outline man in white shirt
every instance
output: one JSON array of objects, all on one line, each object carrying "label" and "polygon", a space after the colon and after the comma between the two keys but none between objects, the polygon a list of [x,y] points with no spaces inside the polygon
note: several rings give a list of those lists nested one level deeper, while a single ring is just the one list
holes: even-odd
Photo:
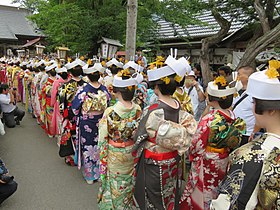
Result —
[{"label": "man in white shirt", "polygon": [[13,95],[11,91],[9,91],[9,88],[7,84],[2,84],[0,87],[0,103],[1,109],[3,113],[3,118],[6,126],[10,128],[11,128],[15,127],[16,123],[18,125],[20,125],[20,122],[23,118],[25,114],[25,112],[21,110],[14,104],[15,100]]},{"label": "man in white shirt", "polygon": [[186,91],[190,97],[193,108],[194,116],[197,121],[199,121],[200,118],[205,107],[205,96],[203,90],[203,89],[196,80],[195,72],[191,71],[186,78],[185,87]]},{"label": "man in white shirt", "polygon": [[246,91],[249,77],[255,71],[253,67],[247,66],[243,66],[238,69],[238,78],[241,82],[243,86],[243,88],[239,91],[239,95],[233,102],[233,111],[236,117],[240,117],[242,119],[246,122],[246,134],[244,134],[242,140],[241,145],[248,143],[249,137],[255,133],[253,132],[258,130],[255,127],[255,117],[253,113],[254,106],[252,97],[247,95]]}]

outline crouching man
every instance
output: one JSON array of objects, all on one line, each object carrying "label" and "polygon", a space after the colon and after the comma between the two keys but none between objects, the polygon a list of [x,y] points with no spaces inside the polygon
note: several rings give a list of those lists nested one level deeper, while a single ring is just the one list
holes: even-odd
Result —
[{"label": "crouching man", "polygon": [[16,123],[18,125],[20,125],[20,122],[23,118],[25,114],[25,111],[20,110],[15,104],[15,100],[13,95],[7,84],[2,84],[0,87],[0,101],[1,109],[3,113],[3,120],[7,127],[11,128],[15,127]]}]

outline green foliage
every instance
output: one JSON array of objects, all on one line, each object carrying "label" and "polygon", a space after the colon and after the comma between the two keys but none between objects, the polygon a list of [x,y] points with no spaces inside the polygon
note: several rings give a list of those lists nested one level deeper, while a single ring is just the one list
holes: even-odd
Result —
[{"label": "green foliage", "polygon": [[[47,0],[14,0],[15,3],[21,3],[21,5],[33,11],[35,13],[29,18],[33,21],[41,28],[46,35],[50,45],[50,49],[63,44],[69,47],[73,54],[77,52],[84,53],[92,52],[96,47],[96,43],[102,36],[119,40],[123,43],[125,43],[126,30],[127,0]],[[191,17],[193,13],[184,11],[187,6],[189,1],[171,1],[149,0],[138,0],[137,38],[137,46],[144,46],[147,40],[157,40],[156,31],[157,27],[156,22],[156,18],[161,18],[184,26],[191,23],[198,22]]]}]

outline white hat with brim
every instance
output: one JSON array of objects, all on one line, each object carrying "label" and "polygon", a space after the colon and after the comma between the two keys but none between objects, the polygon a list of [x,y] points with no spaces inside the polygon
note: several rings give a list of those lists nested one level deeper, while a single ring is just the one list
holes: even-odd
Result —
[{"label": "white hat with brim", "polygon": [[229,88],[231,87],[227,86],[226,89],[218,89],[218,84],[217,86],[214,82],[210,82],[208,83],[207,92],[208,94],[214,97],[223,97],[231,95],[237,92],[237,90],[235,87]]},{"label": "white hat with brim", "polygon": [[113,59],[107,62],[106,65],[108,67],[112,65],[114,65],[118,67],[119,68],[123,68],[123,63],[122,63],[118,61],[114,58]]},{"label": "white hat with brim", "polygon": [[165,64],[166,64],[175,71],[177,75],[181,77],[184,77],[186,73],[190,73],[191,71],[191,67],[188,62],[184,57],[181,57],[181,58],[177,60],[173,57],[169,55],[165,62]]},{"label": "white hat with brim", "polygon": [[76,60],[70,63],[68,63],[64,66],[68,69],[66,70],[69,70],[77,66],[81,66],[82,67],[86,65],[86,63],[79,59],[76,59]]},{"label": "white hat with brim", "polygon": [[47,72],[53,69],[57,68],[57,63],[55,63],[49,66],[45,67],[46,72]]},{"label": "white hat with brim", "polygon": [[123,80],[122,78],[117,76],[118,75],[115,75],[113,81],[113,86],[116,87],[122,87],[120,88],[124,87],[123,88],[125,87],[134,86],[138,84],[136,79],[131,77],[131,78]]},{"label": "white hat with brim", "polygon": [[166,66],[152,70],[148,70],[147,72],[148,80],[151,81],[155,81],[167,76],[169,76],[173,74],[176,74],[173,69],[168,66]]},{"label": "white hat with brim", "polygon": [[132,68],[138,72],[141,72],[145,69],[143,67],[137,64],[133,61],[130,61],[126,63],[123,67],[123,69]]},{"label": "white hat with brim", "polygon": [[280,100],[280,80],[277,78],[269,78],[266,74],[266,70],[264,71],[256,72],[251,75],[250,75],[247,88],[246,93],[254,98],[264,100]]},{"label": "white hat with brim", "polygon": [[83,72],[86,74],[90,74],[96,72],[104,73],[105,69],[102,65],[101,63],[96,63],[91,67],[87,67],[90,65],[86,64],[83,68]]},{"label": "white hat with brim", "polygon": [[58,74],[59,73],[67,72],[67,69],[64,67],[60,68],[58,67],[57,66],[55,70]]},{"label": "white hat with brim", "polygon": [[195,71],[191,71],[186,75],[188,76],[192,76],[196,78],[196,76],[194,72]]}]

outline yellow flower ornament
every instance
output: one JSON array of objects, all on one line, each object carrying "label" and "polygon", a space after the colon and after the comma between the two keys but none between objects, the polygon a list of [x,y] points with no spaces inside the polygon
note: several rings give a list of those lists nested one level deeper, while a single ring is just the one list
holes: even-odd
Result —
[{"label": "yellow flower ornament", "polygon": [[280,75],[278,71],[280,70],[280,61],[276,60],[272,60],[270,61],[269,62],[269,67],[267,71],[265,73],[268,77],[268,78],[272,79],[273,78],[278,78]]},{"label": "yellow flower ornament", "polygon": [[168,77],[164,77],[160,79],[166,84],[166,85],[170,83],[170,78]]},{"label": "yellow flower ornament", "polygon": [[218,85],[219,84],[223,87],[227,86],[227,82],[225,78],[222,76],[220,76],[216,78],[214,82],[215,85]]}]

